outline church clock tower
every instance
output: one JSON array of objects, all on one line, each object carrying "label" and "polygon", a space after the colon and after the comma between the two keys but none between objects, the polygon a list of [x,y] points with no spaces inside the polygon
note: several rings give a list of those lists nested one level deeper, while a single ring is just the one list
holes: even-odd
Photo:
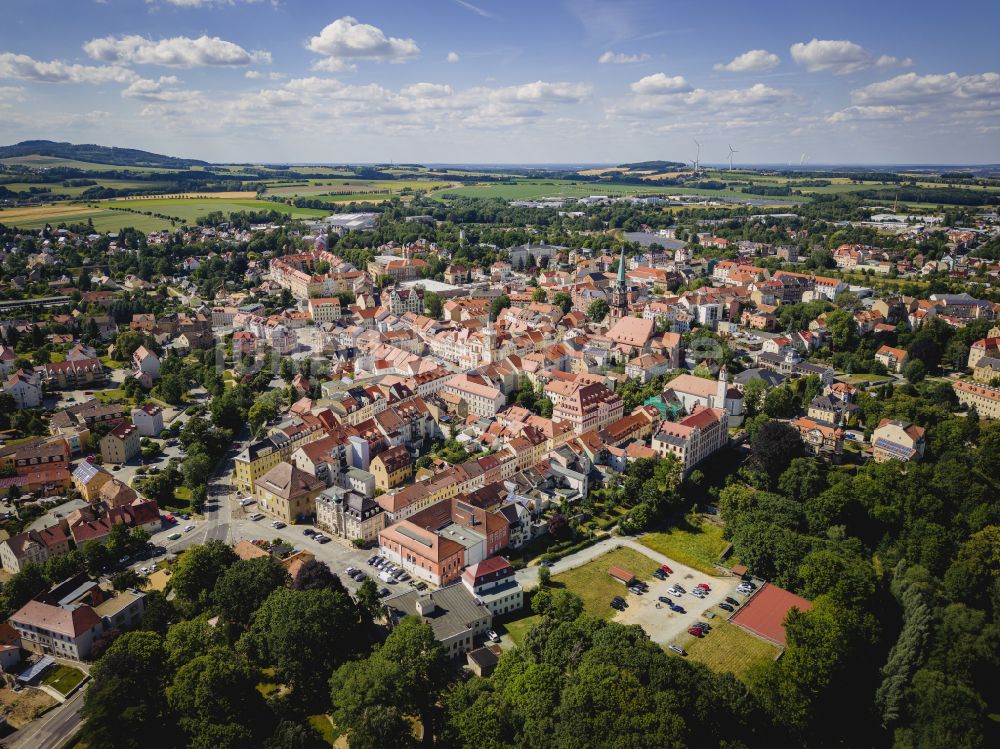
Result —
[{"label": "church clock tower", "polygon": [[620,259],[617,276],[616,280],[612,288],[610,308],[610,316],[614,319],[620,319],[628,316],[628,290],[625,280],[624,249],[622,249]]}]

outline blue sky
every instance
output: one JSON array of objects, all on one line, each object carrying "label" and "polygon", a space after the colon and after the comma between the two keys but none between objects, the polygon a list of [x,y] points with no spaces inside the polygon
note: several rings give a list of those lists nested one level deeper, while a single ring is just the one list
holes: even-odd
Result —
[{"label": "blue sky", "polygon": [[819,163],[1000,163],[1000,58],[994,37],[1000,22],[1000,3],[959,0],[944,5],[926,0],[827,3],[672,0],[534,0],[370,0],[366,2],[286,0],[5,0],[0,27],[0,143],[36,138],[126,146],[216,161],[565,163],[694,158],[697,138],[703,163],[722,163],[733,145],[736,163]]}]

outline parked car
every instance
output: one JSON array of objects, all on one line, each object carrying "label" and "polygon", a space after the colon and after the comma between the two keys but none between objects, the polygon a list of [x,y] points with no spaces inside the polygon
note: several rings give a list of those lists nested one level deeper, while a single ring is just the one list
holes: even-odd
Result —
[{"label": "parked car", "polygon": [[391,594],[391,592],[388,588],[382,587],[378,592],[378,596],[381,597],[385,597]]},{"label": "parked car", "polygon": [[416,584],[416,589],[421,591],[425,590],[428,587],[426,583],[427,582],[421,581]]},{"label": "parked car", "polygon": [[673,571],[668,565],[664,564],[662,565],[661,565],[660,569],[669,575],[673,573]]},{"label": "parked car", "polygon": [[240,506],[245,507],[255,503],[255,500],[252,498],[245,498],[240,501]]},{"label": "parked car", "polygon": [[680,597],[683,595],[683,591],[674,586],[668,589],[667,593],[676,597]]},{"label": "parked car", "polygon": [[374,555],[366,559],[366,563],[371,566],[373,566],[375,562],[375,561],[378,557]]},{"label": "parked car", "polygon": [[677,653],[682,656],[686,656],[687,654],[683,648],[678,645],[672,643],[667,647],[671,650]]},{"label": "parked car", "polygon": [[711,588],[708,584],[704,583],[700,583],[695,586],[695,587],[706,591],[706,592],[711,590]]},{"label": "parked car", "polygon": [[317,542],[321,544],[325,544],[330,542],[330,538],[329,538],[324,535],[318,535],[314,537]]},{"label": "parked car", "polygon": [[691,626],[706,632],[710,629],[710,625],[706,622],[700,622],[700,621],[692,624]]},{"label": "parked car", "polygon": [[692,627],[687,630],[689,634],[698,637],[702,637],[704,633],[699,629]]},{"label": "parked car", "polygon": [[628,588],[629,591],[636,595],[642,595],[644,591],[640,588],[636,586],[632,586]]},{"label": "parked car", "polygon": [[192,516],[188,513],[182,513],[181,512],[180,517],[185,520],[190,520]]},{"label": "parked car", "polygon": [[277,520],[272,523],[272,526],[276,529],[280,529],[286,527],[286,523]]},{"label": "parked car", "polygon": [[730,596],[728,596],[724,598],[725,602],[735,607],[739,606],[739,602],[734,598]]},{"label": "parked car", "polygon": [[665,580],[667,576],[666,573],[659,569],[658,569],[651,574],[655,577],[660,580]]},{"label": "parked car", "polygon": [[665,596],[659,596],[658,599],[660,602],[668,605],[672,605],[670,599]]},{"label": "parked car", "polygon": [[677,604],[674,604],[669,608],[676,613],[680,613],[683,614],[687,611],[681,606]]},{"label": "parked car", "polygon": [[181,534],[179,533],[174,533],[167,536],[168,540],[176,540],[181,538]]},{"label": "parked car", "polygon": [[184,532],[190,532],[194,530],[195,526],[190,524],[188,525],[183,528]]},{"label": "parked car", "polygon": [[486,632],[487,639],[497,643],[500,639],[499,635],[493,630],[491,629]]},{"label": "parked car", "polygon": [[314,529],[308,527],[303,529],[302,534],[306,536],[313,536],[318,532]]},{"label": "parked car", "polygon": [[696,588],[691,591],[691,594],[698,598],[702,599],[706,597],[707,595],[703,589]]},{"label": "parked car", "polygon": [[348,575],[352,575],[358,571],[357,568],[353,567],[354,566],[349,566],[344,572]]},{"label": "parked car", "polygon": [[729,612],[733,612],[734,608],[730,605],[727,603],[723,602],[719,604],[719,607]]},{"label": "parked car", "polygon": [[623,611],[625,607],[624,604],[620,603],[616,601],[612,600],[610,603],[610,607],[615,609],[619,611]]},{"label": "parked car", "polygon": [[140,573],[144,575],[148,575],[150,571],[148,567],[142,567],[139,571],[140,571]]}]

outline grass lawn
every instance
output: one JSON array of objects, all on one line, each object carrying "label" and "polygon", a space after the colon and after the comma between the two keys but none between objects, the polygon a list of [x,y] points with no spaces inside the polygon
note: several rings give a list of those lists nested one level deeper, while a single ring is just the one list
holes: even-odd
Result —
[{"label": "grass lawn", "polygon": [[495,629],[502,635],[504,629],[509,634],[515,645],[520,647],[527,632],[532,626],[541,620],[540,615],[530,615],[523,618],[515,620],[502,624],[495,625]]},{"label": "grass lawn", "polygon": [[333,747],[336,737],[332,722],[328,716],[323,714],[309,716],[308,721],[311,726],[321,735],[322,739]]},{"label": "grass lawn", "polygon": [[683,520],[683,525],[664,532],[647,533],[639,539],[642,544],[670,558],[707,574],[718,574],[714,564],[728,543],[722,538],[722,528],[703,521],[693,525]]},{"label": "grass lawn", "polygon": [[712,623],[712,629],[705,637],[699,638],[685,633],[674,641],[686,650],[690,659],[700,662],[717,672],[731,672],[739,678],[743,678],[750,667],[758,663],[774,659],[780,651],[778,647],[750,634],[741,628],[717,618]]},{"label": "grass lawn", "polygon": [[63,695],[67,694],[85,678],[85,674],[78,669],[68,666],[59,664],[49,669],[43,681],[44,684],[55,689]]},{"label": "grass lawn", "polygon": [[100,403],[108,403],[114,401],[122,401],[127,399],[125,391],[119,387],[115,389],[101,390],[94,391],[94,396]]},{"label": "grass lawn", "polygon": [[625,591],[623,584],[610,576],[607,569],[612,566],[619,566],[633,573],[640,580],[650,580],[652,571],[659,566],[653,559],[631,548],[623,547],[611,551],[578,568],[552,576],[550,583],[552,588],[565,587],[580,596],[584,602],[584,613],[609,620],[616,611],[609,606],[611,600]]}]

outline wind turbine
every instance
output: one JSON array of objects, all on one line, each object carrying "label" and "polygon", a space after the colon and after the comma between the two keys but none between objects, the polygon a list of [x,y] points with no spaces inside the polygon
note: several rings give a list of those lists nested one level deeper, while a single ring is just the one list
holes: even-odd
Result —
[{"label": "wind turbine", "polygon": [[697,139],[693,139],[697,147],[696,158],[694,164],[695,174],[697,175],[700,170],[700,143]]},{"label": "wind turbine", "polygon": [[733,154],[740,152],[733,148],[731,144],[729,146],[729,157],[728,155],[729,163],[729,170],[732,171],[733,169]]},{"label": "wind turbine", "polygon": [[802,153],[799,164],[800,166],[804,164],[806,159],[806,154]]}]

